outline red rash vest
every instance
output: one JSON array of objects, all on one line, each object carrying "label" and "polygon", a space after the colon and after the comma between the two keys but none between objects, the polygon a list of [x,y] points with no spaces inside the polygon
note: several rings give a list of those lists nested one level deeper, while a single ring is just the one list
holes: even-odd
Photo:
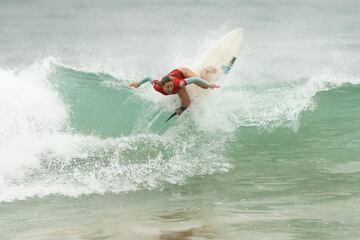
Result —
[{"label": "red rash vest", "polygon": [[180,91],[181,87],[180,88],[180,83],[183,83],[185,87],[187,84],[187,83],[183,74],[181,70],[176,69],[165,75],[171,77],[173,82],[174,86],[172,90],[171,94],[166,93],[163,89],[162,86],[161,81],[157,80],[154,80],[153,82],[153,86],[155,90],[163,94],[164,95],[168,95],[176,94]]}]

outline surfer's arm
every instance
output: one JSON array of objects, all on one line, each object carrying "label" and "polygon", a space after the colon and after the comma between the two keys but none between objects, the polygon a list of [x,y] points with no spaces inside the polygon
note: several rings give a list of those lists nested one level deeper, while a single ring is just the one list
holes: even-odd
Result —
[{"label": "surfer's arm", "polygon": [[150,76],[147,77],[146,77],[138,82],[131,82],[128,86],[130,87],[137,88],[143,84],[147,82],[151,82],[156,79]]},{"label": "surfer's arm", "polygon": [[191,105],[191,100],[189,95],[186,90],[186,88],[182,88],[178,93],[178,97],[179,96],[181,102],[181,106],[175,110],[176,114],[179,115],[184,111]]},{"label": "surfer's arm", "polygon": [[150,76],[147,76],[147,77],[139,81],[140,86],[141,85],[147,82],[153,82],[151,81],[155,80],[155,78]]},{"label": "surfer's arm", "polygon": [[187,78],[185,79],[187,84],[188,85],[193,83],[201,87],[206,89],[209,88],[213,89],[214,88],[219,88],[220,86],[215,84],[211,84],[210,82],[203,79],[199,77],[190,77],[192,78]]}]

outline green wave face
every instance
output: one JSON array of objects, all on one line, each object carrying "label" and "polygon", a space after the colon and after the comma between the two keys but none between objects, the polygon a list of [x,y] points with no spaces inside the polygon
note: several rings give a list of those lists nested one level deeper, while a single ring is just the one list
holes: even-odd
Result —
[{"label": "green wave face", "polygon": [[[174,125],[175,121],[171,124],[166,124],[166,118],[172,114],[171,107],[175,109],[177,105],[173,104],[170,108],[164,107],[142,97],[140,93],[128,88],[125,82],[103,73],[87,73],[56,65],[56,70],[49,75],[49,79],[56,89],[69,109],[71,127],[76,133],[87,134],[104,137],[114,137],[147,132],[158,133],[159,129],[164,128],[165,130]],[[348,131],[359,124],[358,116],[359,112],[358,99],[359,87],[355,85],[345,85],[337,87],[328,87],[323,91],[319,90],[314,96],[310,95],[295,113],[286,114],[292,110],[291,105],[301,104],[294,102],[290,102],[283,111],[276,112],[277,116],[273,114],[267,119],[262,116],[256,116],[262,109],[260,100],[257,106],[245,110],[254,112],[247,115],[238,112],[239,123],[234,130],[239,129],[253,132],[280,131],[285,128],[299,136],[312,130],[314,137],[329,129],[334,132],[341,131]],[[282,95],[278,94],[284,91],[291,93],[299,87],[304,87],[305,83],[299,83],[292,86],[274,86],[270,89],[263,89],[248,87],[247,91],[253,96],[268,96],[273,94],[274,108],[281,104]],[[202,131],[201,122],[193,116],[186,116],[179,119],[178,123],[191,122],[190,126]],[[216,110],[221,110],[221,106],[212,105],[214,116],[218,115]],[[229,95],[236,89],[224,93]],[[225,96],[220,94],[215,99]],[[143,88],[152,88],[144,85]],[[298,97],[294,95],[287,98]],[[227,125],[226,120],[222,124]],[[253,113],[253,118],[249,117]],[[269,100],[264,97],[265,101]]]},{"label": "green wave face", "polygon": [[57,67],[55,72],[48,77],[53,83],[58,91],[60,92],[64,102],[70,107],[70,118],[71,126],[77,133],[86,134],[92,134],[105,137],[115,137],[124,134],[130,134],[135,125],[136,119],[140,117],[142,112],[146,109],[146,102],[140,100],[134,101],[134,95],[130,90],[123,86],[119,85],[116,79],[109,75],[103,74],[85,73],[62,67]]},{"label": "green wave face", "polygon": [[150,132],[159,134],[164,132],[172,123],[174,119],[166,124],[166,119],[173,113],[165,108],[157,106],[153,103],[148,101],[143,98],[133,90],[128,88],[125,82],[115,78],[110,75],[102,73],[87,73],[59,66],[56,66],[54,72],[49,75],[49,79],[60,94],[64,103],[68,106],[70,114],[70,126],[76,133],[83,134],[91,134],[101,137],[117,137],[121,135],[129,135],[132,133],[141,133]]}]

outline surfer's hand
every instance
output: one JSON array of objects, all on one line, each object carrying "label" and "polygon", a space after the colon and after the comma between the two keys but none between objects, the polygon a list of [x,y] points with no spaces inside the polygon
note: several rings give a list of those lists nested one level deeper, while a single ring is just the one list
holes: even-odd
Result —
[{"label": "surfer's hand", "polygon": [[177,115],[182,115],[180,114],[184,111],[180,108],[177,108],[175,111]]},{"label": "surfer's hand", "polygon": [[181,115],[183,111],[181,108],[182,107],[180,107],[175,110],[175,111],[177,115]]},{"label": "surfer's hand", "polygon": [[178,108],[175,110],[175,112],[177,115],[181,115],[187,108],[187,106],[182,106]]},{"label": "surfer's hand", "polygon": [[129,83],[128,87],[133,88],[137,88],[141,85],[137,82],[132,82],[130,83]]},{"label": "surfer's hand", "polygon": [[211,89],[220,88],[220,85],[214,84],[210,84],[210,86],[209,86]]}]

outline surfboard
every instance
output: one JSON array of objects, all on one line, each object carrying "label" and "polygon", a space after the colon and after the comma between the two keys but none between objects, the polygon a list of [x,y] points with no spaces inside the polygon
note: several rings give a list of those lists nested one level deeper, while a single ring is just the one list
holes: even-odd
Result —
[{"label": "surfboard", "polygon": [[[238,28],[226,34],[221,38],[206,52],[201,60],[198,64],[197,69],[197,74],[203,78],[205,71],[207,75],[206,79],[213,83],[217,82],[225,78],[230,71],[234,64],[239,54],[243,36],[243,32],[242,28]],[[193,84],[188,87],[188,88],[191,99],[195,99],[200,100],[204,96],[206,96],[209,91],[205,91]],[[167,122],[177,114],[175,113],[171,115],[166,121]]]},{"label": "surfboard", "polygon": [[216,82],[222,79],[229,73],[237,58],[239,54],[243,37],[243,32],[242,28],[238,28],[226,34],[215,43],[205,54],[198,64],[198,73],[199,75],[207,69],[208,71],[208,77],[210,82]]}]

